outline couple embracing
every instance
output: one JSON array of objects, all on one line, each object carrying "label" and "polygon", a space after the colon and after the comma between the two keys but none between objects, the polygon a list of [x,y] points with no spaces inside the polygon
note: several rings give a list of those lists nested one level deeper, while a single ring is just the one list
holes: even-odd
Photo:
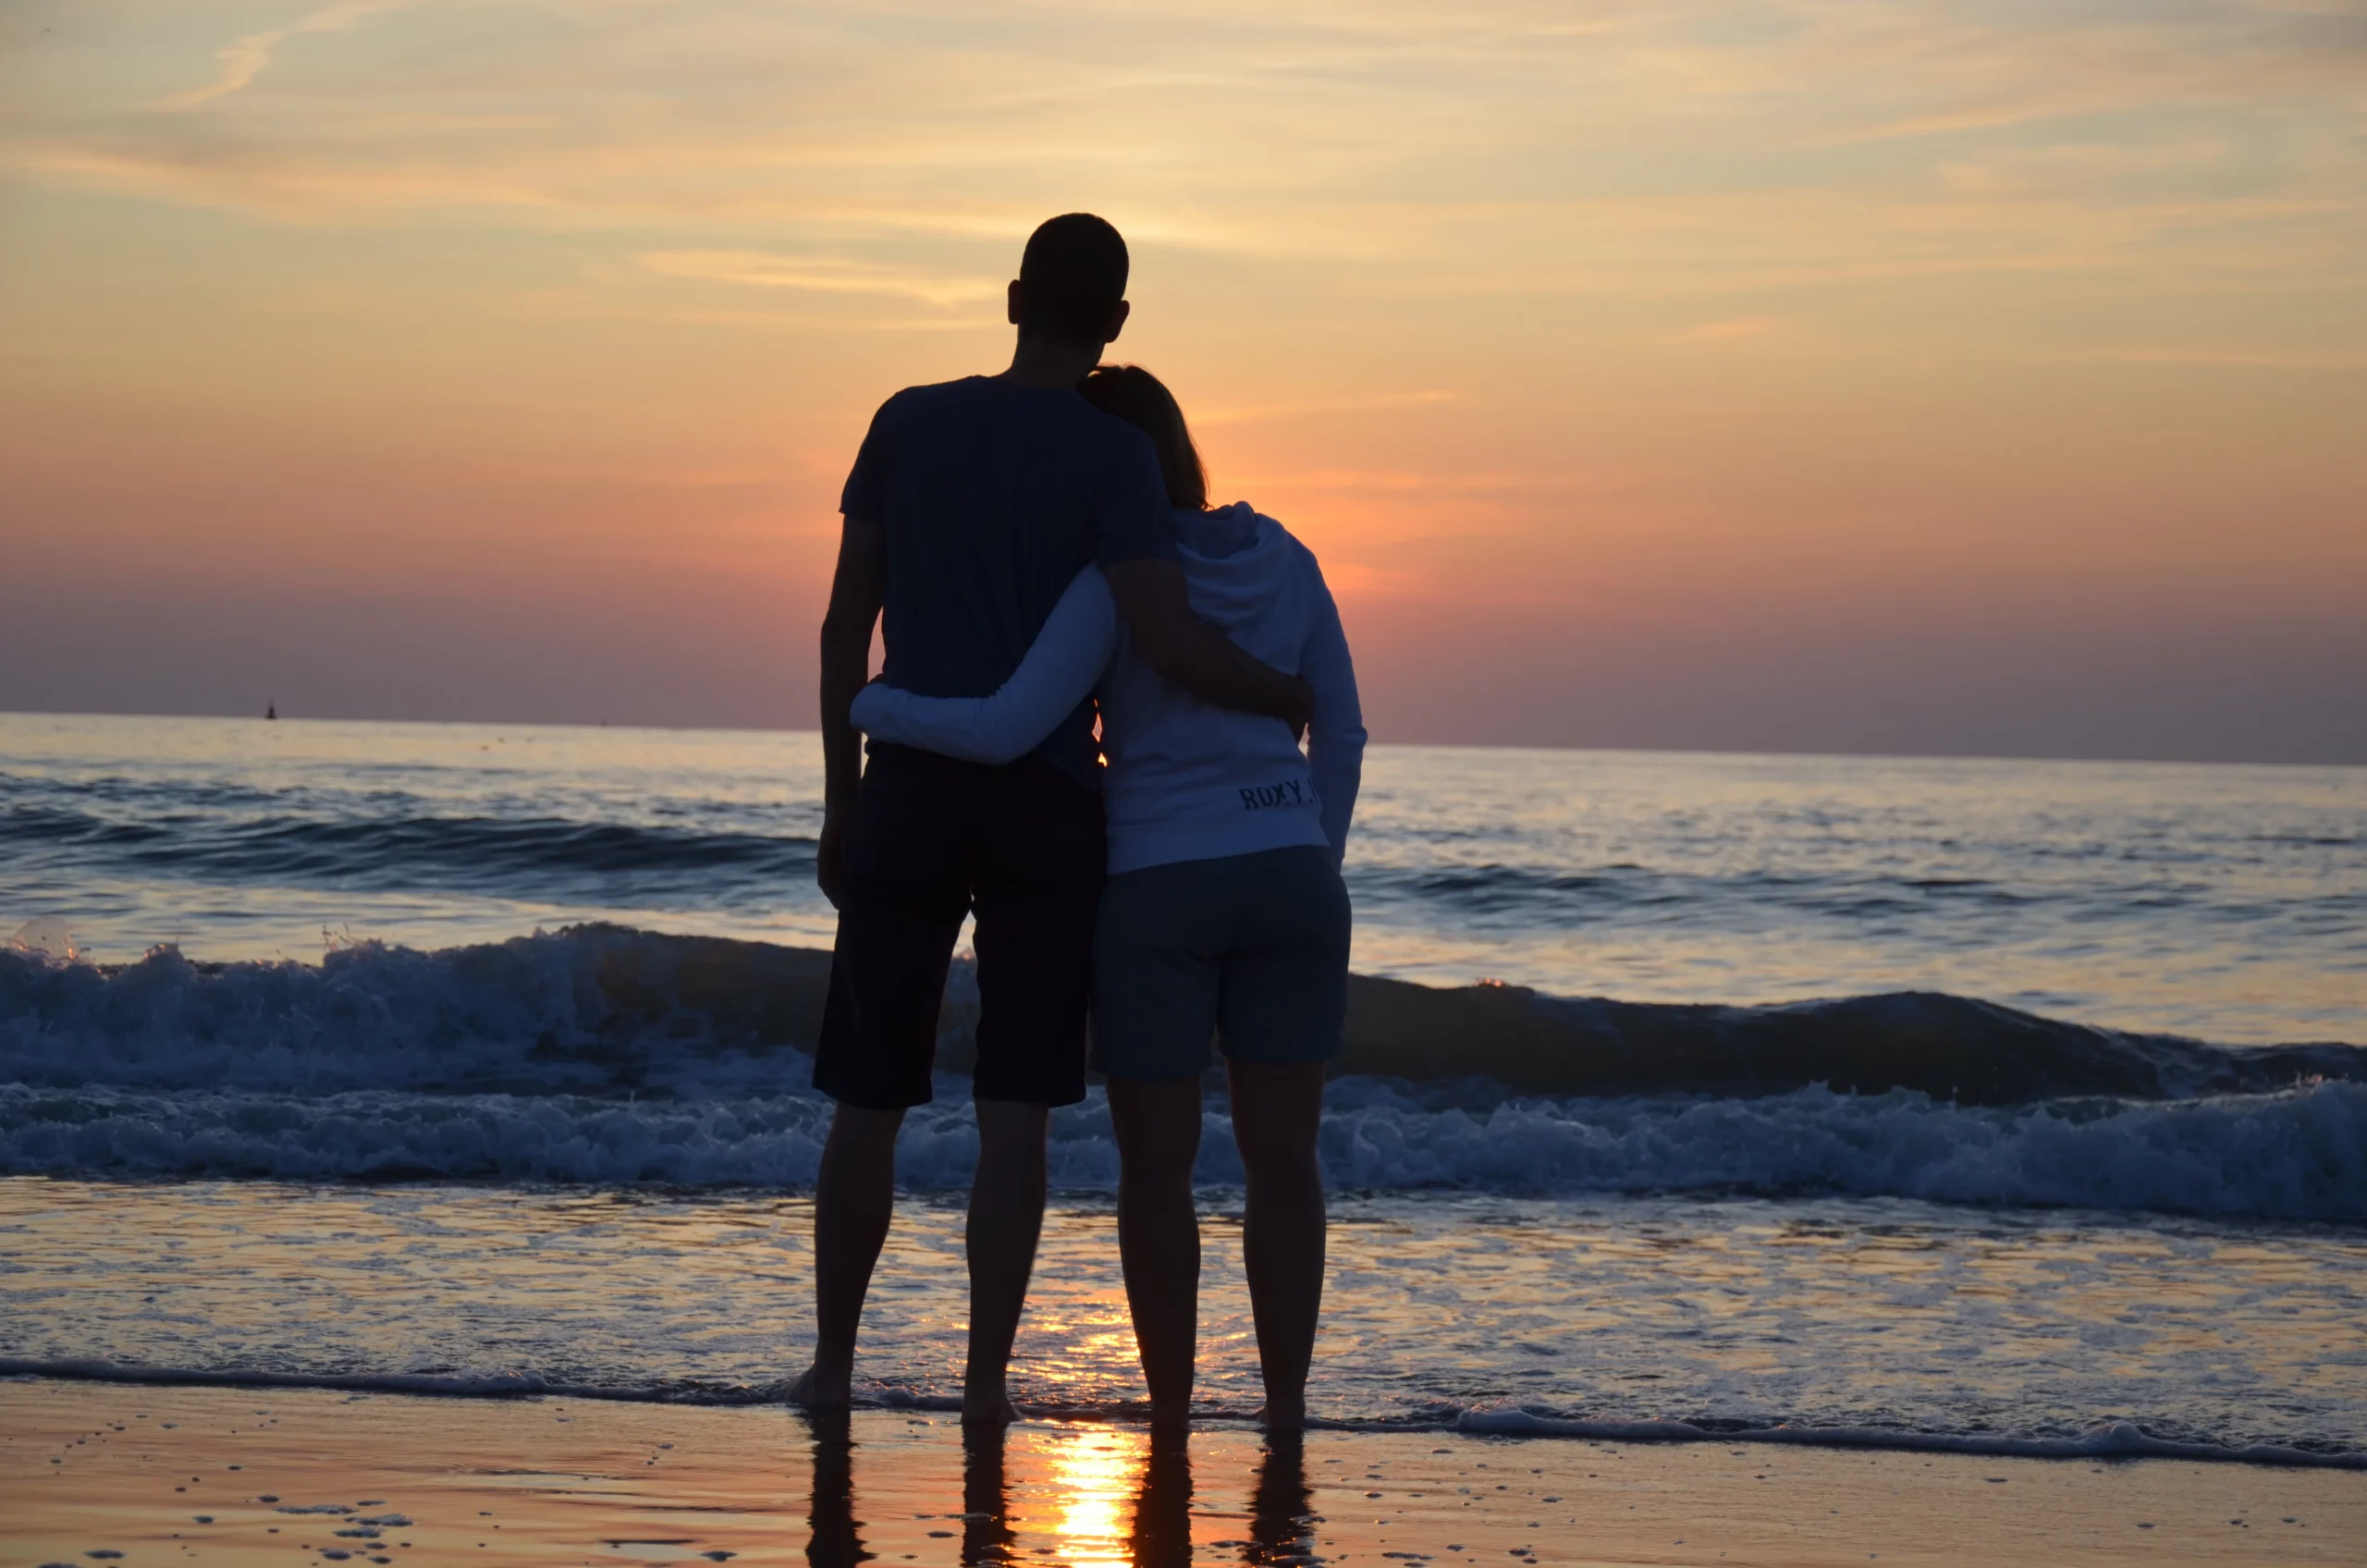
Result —
[{"label": "couple embracing", "polygon": [[[790,1397],[816,1408],[847,1403],[862,1305],[892,1215],[895,1137],[907,1109],[929,1100],[938,1011],[954,940],[972,913],[980,1009],[974,1095],[981,1145],[965,1230],[970,1293],[964,1419],[1009,1420],[1006,1373],[1042,1226],[1049,1109],[1084,1099],[1087,1054],[1103,1076],[1122,1161],[1119,1227],[1122,1270],[1156,1425],[1188,1422],[1196,1346],[1199,1242],[1191,1182],[1213,1041],[1225,1053],[1233,1121],[1246,1175],[1244,1248],[1271,1429],[1299,1427],[1322,1287],[1326,1211],[1316,1146],[1326,1061],[1341,1047],[1351,914],[1339,870],[1366,742],[1350,658],[1336,609],[1310,551],[1245,503],[1212,508],[1183,411],[1147,371],[1099,362],[1126,321],[1127,249],[1109,223],[1076,213],[1047,221],[1030,239],[1008,303],[1018,343],[1009,370],[896,394],[877,413],[843,493],[843,534],[820,651],[827,805],[817,875],[840,921],[815,1083],[838,1102],[816,1183],[816,1357]],[[865,684],[875,621],[886,645],[881,680]]]}]

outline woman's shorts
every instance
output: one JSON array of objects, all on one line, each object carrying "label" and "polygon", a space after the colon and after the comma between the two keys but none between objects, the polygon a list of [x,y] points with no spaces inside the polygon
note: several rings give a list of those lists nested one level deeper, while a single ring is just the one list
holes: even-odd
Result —
[{"label": "woman's shorts", "polygon": [[1305,845],[1217,859],[1179,862],[1111,876],[1104,887],[1097,928],[1094,998],[1094,1065],[1108,1076],[1143,1081],[1199,1075],[1210,1067],[1212,1037],[1236,1061],[1297,1064],[1329,1059],[1342,1048],[1351,919],[1345,887],[1327,850]]}]

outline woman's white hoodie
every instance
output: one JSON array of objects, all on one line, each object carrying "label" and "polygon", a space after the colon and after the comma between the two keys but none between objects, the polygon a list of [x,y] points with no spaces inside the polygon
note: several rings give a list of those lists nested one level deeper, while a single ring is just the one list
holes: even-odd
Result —
[{"label": "woman's white hoodie", "polygon": [[1359,782],[1365,737],[1351,657],[1334,603],[1313,554],[1273,520],[1239,502],[1208,511],[1177,511],[1179,551],[1193,610],[1261,661],[1308,681],[1316,702],[1304,753],[1282,721],[1214,707],[1166,681],[1138,659],[1099,570],[1085,569],[1064,595],[1010,681],[991,698],[924,698],[877,683],[865,689],[853,706],[853,722],[876,739],[996,765],[1024,755],[1092,689],[1100,699],[1110,874],[1180,861],[1217,858],[1296,845],[1327,846],[1337,864],[1344,846]]}]

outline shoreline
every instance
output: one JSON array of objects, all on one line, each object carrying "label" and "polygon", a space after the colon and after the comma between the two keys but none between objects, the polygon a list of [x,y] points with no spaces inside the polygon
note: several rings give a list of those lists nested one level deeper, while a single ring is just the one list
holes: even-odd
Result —
[{"label": "shoreline", "polygon": [[1024,1421],[995,1441],[967,1441],[950,1415],[881,1410],[821,1420],[777,1409],[621,1405],[530,1396],[458,1410],[449,1401],[315,1390],[234,1390],[17,1380],[0,1384],[0,1477],[12,1504],[0,1534],[0,1568],[87,1560],[273,1562],[914,1563],[1470,1562],[1810,1565],[1840,1562],[2346,1563],[2367,1531],[2367,1485],[2346,1474],[2163,1462],[2137,1464],[1590,1440],[1545,1444],[1482,1435],[1321,1430],[1275,1445],[1242,1428],[1201,1429],[1182,1444],[1110,1424]]},{"label": "shoreline", "polygon": [[[1463,1408],[1436,1421],[1312,1417],[1308,1432],[1348,1436],[1482,1438],[1526,1443],[1608,1442],[1651,1446],[1728,1445],[1883,1454],[2022,1460],[2051,1464],[2155,1461],[2257,1468],[2367,1474],[2367,1452],[2324,1452],[2275,1444],[2223,1445],[2160,1438],[2126,1420],[2104,1421],[2075,1438],[1938,1432],[1875,1427],[1713,1427],[1675,1419],[1584,1419],[1539,1415],[1516,1406]],[[806,1416],[782,1396],[788,1384],[689,1390],[675,1388],[639,1390],[553,1382],[532,1373],[467,1377],[403,1373],[312,1374],[161,1367],[84,1359],[43,1361],[0,1355],[0,1387],[36,1382],[138,1389],[390,1396],[450,1403],[578,1401],[592,1404],[688,1410],[767,1410]],[[1019,1402],[1024,1422],[1147,1430],[1147,1408],[1118,1411]],[[860,1416],[958,1414],[958,1399],[858,1396],[852,1414]],[[1195,1431],[1261,1434],[1249,1418],[1205,1411],[1195,1416]]]}]

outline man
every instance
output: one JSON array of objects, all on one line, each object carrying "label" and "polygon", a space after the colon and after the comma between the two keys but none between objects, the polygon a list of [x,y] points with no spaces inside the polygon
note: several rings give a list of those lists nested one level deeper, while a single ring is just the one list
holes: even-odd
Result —
[{"label": "man", "polygon": [[1092,935],[1103,876],[1104,840],[1092,704],[1086,701],[1031,755],[997,768],[896,746],[874,745],[867,770],[848,711],[866,679],[873,623],[881,622],[888,680],[922,695],[986,696],[1008,680],[1075,572],[1090,563],[1102,569],[1144,659],[1162,676],[1214,704],[1305,723],[1313,703],[1305,683],[1261,664],[1190,614],[1156,453],[1141,432],[1092,408],[1075,389],[1127,321],[1128,252],[1116,230],[1098,217],[1074,213],[1047,221],[1029,239],[1007,303],[1018,343],[1007,371],[897,393],[877,413],[842,496],[843,536],[820,649],[827,807],[816,876],[840,915],[815,1083],[839,1101],[816,1182],[816,1357],[790,1397],[813,1408],[847,1403],[860,1308],[892,1214],[894,1139],[908,1107],[929,1100],[937,1021],[952,946],[964,915],[975,912],[980,1007],[975,1090],[981,1146],[966,1231],[971,1301],[964,1420],[1009,1420],[1005,1374],[1041,1228],[1048,1109],[1082,1099]]}]

